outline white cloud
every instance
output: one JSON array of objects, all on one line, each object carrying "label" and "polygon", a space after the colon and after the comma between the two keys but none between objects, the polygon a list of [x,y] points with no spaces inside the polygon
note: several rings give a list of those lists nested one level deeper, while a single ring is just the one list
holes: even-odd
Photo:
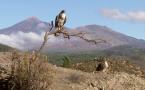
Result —
[{"label": "white cloud", "polygon": [[134,12],[128,12],[128,17],[132,18],[131,19],[131,20],[136,21],[138,21],[145,22],[145,11],[138,11]]},{"label": "white cloud", "polygon": [[107,17],[113,19],[121,20],[126,21],[141,22],[145,22],[145,11],[135,11],[123,12],[118,9],[101,9],[100,11],[101,15],[104,15],[102,16]]},{"label": "white cloud", "polygon": [[[40,33],[42,34],[37,34],[32,32],[26,33],[22,32],[18,32],[14,34],[13,33],[9,35],[1,34],[0,35],[0,43],[10,46],[16,48],[23,50],[26,49],[31,49],[36,47],[41,44],[43,40],[44,32]],[[50,38],[49,41],[52,42],[56,39],[52,36],[48,37]]]}]

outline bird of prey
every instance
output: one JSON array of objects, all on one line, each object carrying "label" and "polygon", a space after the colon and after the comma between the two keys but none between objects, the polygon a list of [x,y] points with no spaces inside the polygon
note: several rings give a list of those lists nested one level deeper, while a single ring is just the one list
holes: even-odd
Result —
[{"label": "bird of prey", "polygon": [[[66,17],[65,10],[63,10],[56,16],[55,21],[55,28],[58,32],[64,29],[63,28],[63,27],[66,22]],[[57,34],[54,35],[57,36]]]}]

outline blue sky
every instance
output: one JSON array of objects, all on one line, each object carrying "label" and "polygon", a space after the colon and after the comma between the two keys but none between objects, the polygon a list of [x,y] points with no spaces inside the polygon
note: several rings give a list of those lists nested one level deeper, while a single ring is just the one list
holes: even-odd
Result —
[{"label": "blue sky", "polygon": [[68,20],[66,24],[67,27],[74,28],[80,26],[88,25],[91,24],[95,24],[105,26],[107,26],[118,32],[120,32],[130,36],[145,40],[145,0],[0,0],[0,27],[1,29],[12,25],[27,18],[31,16],[35,16],[44,21],[50,22],[49,21],[53,20],[60,10],[65,9],[67,14]]}]

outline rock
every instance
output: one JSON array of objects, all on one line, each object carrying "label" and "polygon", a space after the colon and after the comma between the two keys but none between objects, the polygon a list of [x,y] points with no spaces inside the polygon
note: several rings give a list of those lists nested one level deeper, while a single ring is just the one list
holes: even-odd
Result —
[{"label": "rock", "polygon": [[92,87],[96,87],[96,85],[95,84],[91,82],[90,84]]}]

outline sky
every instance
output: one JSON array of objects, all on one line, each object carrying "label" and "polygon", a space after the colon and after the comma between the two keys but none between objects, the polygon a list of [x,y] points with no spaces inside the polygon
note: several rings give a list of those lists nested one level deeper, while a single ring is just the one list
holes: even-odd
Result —
[{"label": "sky", "polygon": [[39,19],[44,21],[49,22],[54,19],[57,14],[63,9],[66,10],[67,18],[68,18],[67,22],[64,26],[71,28],[75,28],[81,26],[94,24],[99,25],[106,26],[110,28],[115,31],[134,37],[140,39],[144,39],[145,41],[145,0],[0,0],[0,29],[8,27],[28,18],[34,16],[38,17]]}]

